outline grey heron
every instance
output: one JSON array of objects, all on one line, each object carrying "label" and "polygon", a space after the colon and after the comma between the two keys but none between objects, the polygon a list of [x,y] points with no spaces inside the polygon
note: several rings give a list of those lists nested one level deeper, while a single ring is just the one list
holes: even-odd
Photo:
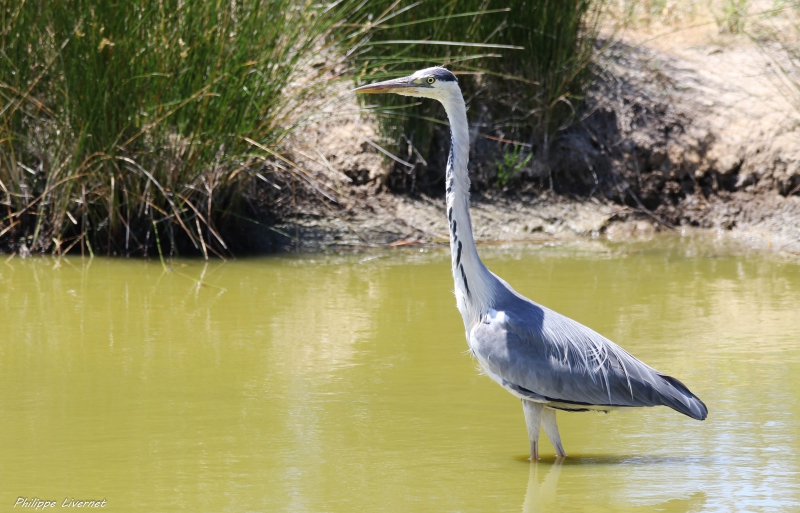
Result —
[{"label": "grey heron", "polygon": [[704,420],[708,414],[705,404],[677,379],[659,372],[640,361],[613,342],[585,326],[524,297],[483,265],[475,246],[469,209],[469,180],[468,176],[469,136],[465,103],[456,77],[443,67],[433,67],[418,71],[407,77],[366,85],[354,90],[358,93],[387,93],[435,99],[442,103],[450,122],[451,146],[446,171],[446,213],[448,219],[452,269],[457,307],[462,317],[470,350],[486,374],[521,401],[529,437],[531,460],[537,461],[539,453],[538,440],[541,427],[553,445],[558,457],[565,457],[556,421],[556,410],[575,412],[664,405],[697,420]]}]

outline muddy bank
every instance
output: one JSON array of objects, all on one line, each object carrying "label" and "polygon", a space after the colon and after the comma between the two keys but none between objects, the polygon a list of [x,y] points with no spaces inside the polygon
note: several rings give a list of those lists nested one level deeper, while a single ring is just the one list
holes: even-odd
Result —
[{"label": "muddy bank", "polygon": [[[709,204],[702,212],[713,219],[709,225],[721,219],[736,219],[741,221],[733,228],[711,228],[688,224],[667,226],[653,215],[634,208],[595,198],[575,198],[545,193],[536,197],[508,197],[499,193],[473,195],[471,209],[477,244],[518,243],[565,243],[584,238],[605,238],[610,240],[647,239],[661,232],[674,232],[682,235],[708,233],[732,238],[747,246],[780,251],[789,255],[800,255],[800,234],[797,228],[800,217],[800,201],[744,196],[737,201],[723,200]],[[323,213],[312,210],[298,210],[297,216],[270,224],[246,223],[240,236],[252,244],[242,252],[343,250],[447,244],[447,223],[443,199],[421,195],[412,198],[387,192],[355,198],[349,211]]]}]

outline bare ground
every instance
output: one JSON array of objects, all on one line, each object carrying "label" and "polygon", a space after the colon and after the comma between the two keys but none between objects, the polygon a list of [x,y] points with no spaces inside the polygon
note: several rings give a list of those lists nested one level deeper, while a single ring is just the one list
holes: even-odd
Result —
[{"label": "bare ground", "polygon": [[[541,241],[589,236],[616,238],[647,236],[659,230],[690,229],[725,230],[754,244],[791,253],[800,252],[800,126],[797,108],[784,93],[780,72],[758,46],[743,36],[721,36],[703,26],[656,38],[646,33],[626,33],[604,54],[599,82],[591,92],[583,120],[556,139],[547,166],[554,171],[554,189],[529,183],[511,192],[488,188],[473,195],[473,221],[478,242]],[[372,121],[361,114],[333,117],[304,141],[322,155],[296,155],[302,167],[332,176],[327,185],[311,184],[330,198],[330,202],[314,201],[292,190],[291,205],[280,218],[262,224],[249,234],[251,250],[356,246],[393,246],[447,241],[443,197],[418,194],[412,196],[390,193],[381,185],[386,175],[386,160],[372,144],[379,139]],[[479,169],[492,163],[486,140],[477,140],[472,157]],[[533,165],[529,178],[543,166]]]}]

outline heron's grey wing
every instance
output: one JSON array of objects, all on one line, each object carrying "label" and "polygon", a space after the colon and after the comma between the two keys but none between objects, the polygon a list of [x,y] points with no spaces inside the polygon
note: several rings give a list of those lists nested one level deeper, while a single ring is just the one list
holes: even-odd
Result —
[{"label": "heron's grey wing", "polygon": [[600,406],[647,406],[666,405],[699,421],[707,416],[706,406],[676,379],[662,374],[640,361],[606,338],[575,321],[520,297],[509,309],[489,312],[470,332],[470,346],[481,363],[492,376],[504,381],[504,385],[534,399],[570,404]]}]

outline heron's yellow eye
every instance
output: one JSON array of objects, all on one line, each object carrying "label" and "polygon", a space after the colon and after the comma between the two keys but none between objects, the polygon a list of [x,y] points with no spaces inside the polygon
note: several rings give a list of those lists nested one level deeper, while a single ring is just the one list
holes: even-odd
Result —
[{"label": "heron's yellow eye", "polygon": [[433,84],[435,82],[435,78],[431,77],[428,77],[427,79],[427,83],[429,84]]}]

